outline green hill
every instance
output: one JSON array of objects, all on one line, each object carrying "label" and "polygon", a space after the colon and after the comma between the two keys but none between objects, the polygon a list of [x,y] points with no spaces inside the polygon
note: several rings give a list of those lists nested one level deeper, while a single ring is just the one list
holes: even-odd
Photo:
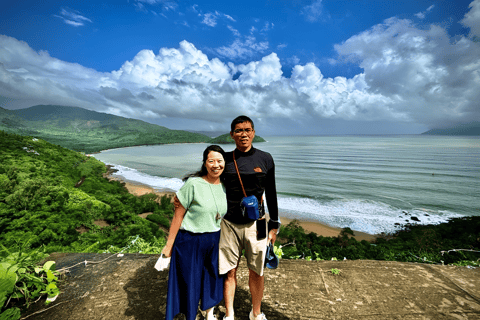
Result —
[{"label": "green hill", "polygon": [[[159,225],[168,226],[173,210],[171,203],[166,197],[158,205],[155,195],[151,194],[140,197],[132,196],[119,181],[110,181],[103,176],[107,170],[104,164],[96,159],[32,137],[10,134],[0,131],[0,207],[0,243],[7,247],[13,247],[28,242],[32,248],[45,246],[47,251],[72,252],[98,252],[112,247],[124,247],[130,242],[129,237],[139,236],[146,241],[153,242],[163,241],[164,234]],[[140,218],[138,214],[152,212],[151,221]],[[102,221],[99,227],[97,221]]]},{"label": "green hill", "polygon": [[480,122],[473,122],[473,123],[457,125],[457,126],[450,128],[436,129],[432,129],[421,134],[428,135],[437,135],[460,136],[480,136]]},{"label": "green hill", "polygon": [[38,105],[26,109],[10,110],[0,109],[0,130],[21,135],[33,135],[37,137],[72,150],[81,151],[88,153],[100,151],[105,149],[131,146],[176,143],[187,143],[206,142],[212,138],[205,135],[179,130],[173,130],[146,122],[88,110],[76,107],[72,107],[48,105]]},{"label": "green hill", "polygon": [[[227,133],[219,136],[208,141],[208,143],[217,144],[233,144],[236,142],[231,137],[229,133]],[[255,136],[253,142],[255,143],[262,142],[266,142],[264,139],[259,136]]]}]

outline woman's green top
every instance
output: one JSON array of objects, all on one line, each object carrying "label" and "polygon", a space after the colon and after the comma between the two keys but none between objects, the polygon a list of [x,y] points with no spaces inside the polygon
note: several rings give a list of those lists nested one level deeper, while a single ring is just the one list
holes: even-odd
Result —
[{"label": "woman's green top", "polygon": [[227,204],[225,188],[223,184],[211,184],[200,177],[190,177],[176,194],[183,207],[187,209],[186,213],[182,222],[180,229],[196,233],[212,232],[219,231],[221,219],[227,213]]}]

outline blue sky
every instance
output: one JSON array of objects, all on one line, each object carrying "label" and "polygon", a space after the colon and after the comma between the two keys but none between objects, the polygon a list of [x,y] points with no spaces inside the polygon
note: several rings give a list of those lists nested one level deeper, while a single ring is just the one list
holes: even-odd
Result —
[{"label": "blue sky", "polygon": [[38,104],[70,105],[142,120],[176,129],[227,131],[231,120],[241,113],[254,118],[258,135],[292,134],[358,134],[419,133],[428,129],[479,120],[480,74],[480,0],[470,1],[393,1],[367,0],[359,1],[307,0],[211,1],[125,0],[104,1],[46,1],[0,2],[0,106],[7,109],[23,108]]}]

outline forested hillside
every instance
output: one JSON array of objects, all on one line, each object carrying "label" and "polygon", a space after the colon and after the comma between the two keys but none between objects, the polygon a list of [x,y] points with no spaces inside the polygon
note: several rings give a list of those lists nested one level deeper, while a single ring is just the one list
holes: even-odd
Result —
[{"label": "forested hillside", "polygon": [[435,135],[458,136],[480,136],[480,122],[473,122],[471,123],[458,125],[454,127],[448,128],[438,129],[432,129],[421,134],[428,135]]},{"label": "forested hillside", "polygon": [[[125,246],[131,236],[138,236],[151,243],[163,240],[164,233],[158,225],[168,226],[174,209],[167,198],[163,198],[160,205],[156,201],[156,196],[152,194],[139,197],[130,194],[119,181],[110,181],[102,176],[108,171],[103,163],[95,159],[36,138],[0,132],[0,243],[7,247],[17,247],[27,242],[32,248],[44,246],[48,252],[97,252],[107,249],[111,246],[120,247]],[[150,217],[154,222],[140,218],[138,214],[145,212],[155,212]]]},{"label": "forested hillside", "polygon": [[[231,137],[229,133],[227,133],[219,136],[210,140],[209,143],[216,144],[233,144],[236,142]],[[264,142],[266,141],[262,138],[258,136],[255,136],[253,142],[256,143],[260,142]]]},{"label": "forested hillside", "polygon": [[131,146],[174,143],[184,143],[207,142],[212,138],[205,135],[179,130],[174,130],[141,121],[88,110],[76,107],[45,105],[38,105],[26,109],[8,110],[0,108],[0,130],[23,135],[31,135],[72,150],[81,151],[88,153],[101,151],[105,149]]}]

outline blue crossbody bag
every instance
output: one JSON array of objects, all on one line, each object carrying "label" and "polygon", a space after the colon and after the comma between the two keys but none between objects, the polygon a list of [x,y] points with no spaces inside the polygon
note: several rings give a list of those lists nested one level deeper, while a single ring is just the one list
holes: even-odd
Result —
[{"label": "blue crossbody bag", "polygon": [[236,160],[235,159],[235,152],[233,152],[233,158],[235,166],[239,179],[244,194],[244,198],[241,201],[240,205],[242,209],[243,216],[247,216],[249,220],[255,221],[259,219],[260,217],[259,205],[258,200],[255,195],[247,196],[242,182],[237,164]]}]

